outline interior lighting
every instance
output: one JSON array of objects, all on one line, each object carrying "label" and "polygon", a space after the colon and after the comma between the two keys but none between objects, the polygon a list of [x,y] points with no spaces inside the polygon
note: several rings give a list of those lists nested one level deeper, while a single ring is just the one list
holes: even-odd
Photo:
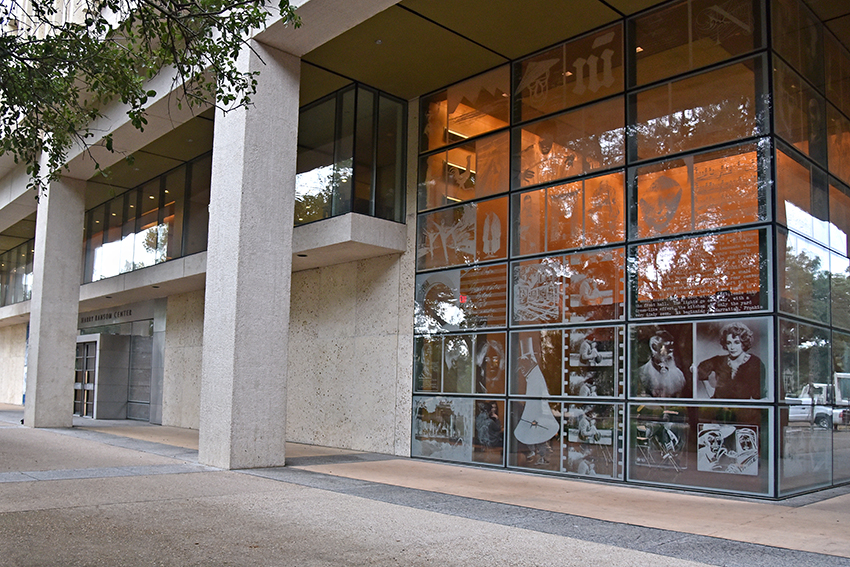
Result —
[{"label": "interior lighting", "polygon": [[637,46],[635,51],[637,52],[635,53],[640,53],[644,51],[642,47],[638,46]]},{"label": "interior lighting", "polygon": [[456,136],[463,139],[467,139],[470,137],[468,136],[453,130],[449,129],[448,128],[448,133],[454,136]]}]

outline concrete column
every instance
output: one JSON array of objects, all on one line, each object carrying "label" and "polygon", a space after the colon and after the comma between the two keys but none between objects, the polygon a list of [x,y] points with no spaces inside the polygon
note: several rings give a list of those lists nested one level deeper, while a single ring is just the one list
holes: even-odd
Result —
[{"label": "concrete column", "polygon": [[30,322],[30,338],[24,418],[25,425],[32,427],[72,427],[74,369],[81,274],[85,192],[85,182],[71,179],[64,179],[51,184],[46,194],[40,197],[37,213]]},{"label": "concrete column", "polygon": [[252,107],[227,113],[217,112],[215,121],[206,283],[199,444],[199,460],[204,464],[231,469],[284,465],[286,422],[286,382],[297,131],[299,99],[300,59],[252,41],[256,53],[246,50],[239,57],[240,69],[261,71]]}]

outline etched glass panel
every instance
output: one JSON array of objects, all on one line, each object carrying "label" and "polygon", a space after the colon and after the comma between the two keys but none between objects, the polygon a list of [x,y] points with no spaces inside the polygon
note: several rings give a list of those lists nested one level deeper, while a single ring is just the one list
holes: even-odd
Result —
[{"label": "etched glass panel", "polygon": [[512,297],[514,325],[532,325],[568,322],[596,321],[622,319],[624,290],[623,273],[624,266],[623,249],[614,249],[518,262],[513,264]]},{"label": "etched glass panel", "polygon": [[767,133],[767,116],[763,109],[761,85],[765,84],[763,59],[758,57],[642,91],[633,96],[632,104],[635,109],[635,120],[631,128],[634,139],[634,159],[643,160],[696,149],[701,147]]},{"label": "etched glass panel", "polygon": [[503,132],[480,139],[420,159],[420,176],[418,206],[420,211],[497,194],[508,191],[509,167],[509,132]]},{"label": "etched glass panel", "polygon": [[818,88],[823,87],[823,31],[822,26],[817,17],[799,0],[775,0],[771,3],[772,25],[772,47],[778,53],[794,68]]},{"label": "etched glass panel", "polygon": [[420,216],[417,246],[417,269],[423,270],[506,258],[508,234],[507,227],[507,197],[479,202],[433,212]]},{"label": "etched glass panel", "polygon": [[630,174],[635,190],[636,216],[632,232],[636,239],[757,222],[766,218],[767,168],[760,145],[767,142],[753,143],[632,169]]},{"label": "etched glass panel", "polygon": [[507,291],[507,267],[504,263],[490,266],[460,269],[417,275],[414,318],[414,328],[416,333],[424,334],[469,329],[497,327],[506,327]]},{"label": "etched glass panel", "polygon": [[644,482],[704,488],[722,491],[768,495],[772,490],[773,467],[771,463],[771,446],[769,434],[772,422],[769,409],[753,407],[699,407],[641,405],[630,407],[628,479]]},{"label": "etched glass panel", "polygon": [[422,149],[427,151],[475,137],[509,125],[510,101],[510,67],[506,65],[456,84],[444,90],[422,99],[421,106]]},{"label": "etched glass panel", "polygon": [[524,121],[569,108],[623,91],[623,70],[622,25],[619,24],[560,45],[554,48],[517,62],[514,67],[515,84],[514,91],[515,121]]},{"label": "etched glass panel", "polygon": [[764,229],[741,232],[709,235],[636,246],[631,249],[630,274],[635,299],[632,303],[632,314],[636,317],[653,317],[754,311],[768,309],[766,233]]},{"label": "etched glass panel", "polygon": [[516,175],[513,180],[513,187],[524,187],[553,182],[603,169],[624,165],[624,111],[622,98],[616,98],[527,125],[515,131],[515,139],[520,145],[514,149],[513,158]]},{"label": "etched glass panel", "polygon": [[809,162],[797,157],[793,151],[787,150],[782,146],[778,146],[776,153],[776,169],[777,221],[785,225],[791,230],[808,237],[824,245],[828,245],[830,232],[827,220],[829,202],[825,176],[811,166]]},{"label": "etched glass panel", "polygon": [[832,106],[828,104],[827,139],[829,172],[846,183],[850,183],[850,120]]}]

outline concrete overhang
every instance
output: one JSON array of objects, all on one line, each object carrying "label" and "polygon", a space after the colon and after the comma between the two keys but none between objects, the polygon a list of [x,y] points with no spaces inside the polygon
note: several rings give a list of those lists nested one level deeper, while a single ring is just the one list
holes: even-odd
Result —
[{"label": "concrete overhang", "polygon": [[392,254],[400,254],[406,251],[407,243],[407,225],[355,213],[351,213],[296,227],[293,232],[293,244],[292,271],[299,271]]},{"label": "concrete overhang", "polygon": [[113,277],[82,285],[80,289],[80,299],[79,312],[85,312],[110,308],[148,300],[161,298],[192,291],[205,289],[207,252],[202,252]]}]

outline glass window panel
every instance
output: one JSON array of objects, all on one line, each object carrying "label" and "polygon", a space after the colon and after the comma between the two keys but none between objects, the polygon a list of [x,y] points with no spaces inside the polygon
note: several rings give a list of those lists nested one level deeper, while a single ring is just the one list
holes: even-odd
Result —
[{"label": "glass window panel", "polygon": [[767,131],[761,98],[760,85],[765,84],[762,58],[754,58],[656,87],[633,95],[632,107],[636,109],[633,127],[635,159],[648,159],[762,134]]},{"label": "glass window panel", "polygon": [[156,179],[143,186],[140,190],[139,213],[136,220],[136,230],[134,248],[134,265],[136,269],[153,265],[163,260],[165,251],[161,235],[159,218],[160,206],[160,180]]},{"label": "glass window panel", "polygon": [[[354,198],[352,211],[367,215],[372,215],[372,201],[373,165],[375,152],[374,127],[377,120],[375,113],[375,96],[371,91],[364,88],[357,88],[355,136],[353,181],[354,185]],[[351,112],[352,108],[343,110]]]},{"label": "glass window panel", "polygon": [[421,106],[422,148],[427,151],[484,134],[509,125],[510,99],[510,67],[506,65],[456,84],[443,91],[422,99]]},{"label": "glass window panel", "polygon": [[[331,216],[348,213],[353,210],[353,191],[354,157],[356,89],[350,89],[337,95],[338,109],[335,126],[336,132],[334,152],[333,179],[331,185],[333,189]],[[369,153],[369,160],[373,154]],[[369,181],[371,185],[371,176]]]},{"label": "glass window panel", "polygon": [[623,434],[624,410],[621,404],[601,403],[582,405],[571,403],[552,403],[543,398],[510,402],[510,420],[508,466],[598,478],[623,479]]},{"label": "glass window panel", "polygon": [[823,87],[823,30],[818,18],[799,0],[776,0],[771,3],[772,23],[772,43],[774,50],[778,53],[793,67],[817,87]]},{"label": "glass window panel", "polygon": [[184,254],[187,255],[206,250],[208,233],[210,193],[211,161],[211,154],[191,163],[191,176],[186,218],[184,222],[185,240]]},{"label": "glass window panel", "polygon": [[846,114],[850,114],[850,52],[831,34],[825,33],[826,71],[826,95],[828,100],[839,107]]},{"label": "glass window panel", "polygon": [[33,269],[34,241],[31,241],[25,245],[27,255],[24,276],[24,280],[23,284],[24,288],[24,293],[23,300],[31,300],[33,281],[34,283]]},{"label": "glass window panel", "polygon": [[622,98],[616,98],[522,127],[514,136],[519,145],[513,156],[517,174],[513,182],[513,187],[523,187],[551,182],[607,168],[621,166],[624,162],[624,111]]},{"label": "glass window panel", "polygon": [[624,392],[624,329],[620,326],[567,329],[550,329],[516,332],[511,335],[512,350],[511,367],[511,393],[517,395],[528,395],[528,359],[532,359],[543,375],[549,395],[587,398],[608,397],[621,397]]},{"label": "glass window panel", "polygon": [[420,333],[448,332],[463,329],[502,327],[506,326],[507,294],[507,266],[503,264],[498,265],[446,271],[421,275],[417,277],[415,313],[415,332]]},{"label": "glass window panel", "polygon": [[637,246],[631,249],[630,276],[635,293],[632,312],[635,317],[651,317],[756,311],[767,309],[768,301],[766,268],[767,264],[766,233],[763,229],[748,231],[704,236]]},{"label": "glass window panel", "polygon": [[562,44],[554,48],[515,63],[514,69],[515,81],[514,95],[515,99],[515,121],[523,121],[535,118],[621,92],[623,88],[622,25],[614,26]]},{"label": "glass window panel", "polygon": [[488,394],[505,394],[507,356],[506,345],[506,334],[502,332],[483,334],[415,337],[414,352],[415,391],[450,392]]},{"label": "glass window panel", "polygon": [[506,333],[475,334],[475,355],[476,393],[483,394],[505,394],[507,357],[506,338]]},{"label": "glass window panel", "polygon": [[695,361],[695,397],[732,400],[767,399],[771,397],[771,385],[768,376],[774,376],[768,370],[772,360],[773,334],[771,330],[771,320],[766,318],[741,319],[700,322],[695,325],[694,357]]},{"label": "glass window panel", "polygon": [[826,155],[825,117],[826,113],[825,103],[822,97],[791,69],[776,59],[774,67],[775,132],[787,142],[822,165],[825,165]]},{"label": "glass window panel", "polygon": [[830,297],[831,321],[833,326],[846,329],[850,329],[850,259],[842,255],[830,253]]},{"label": "glass window panel", "polygon": [[296,225],[329,217],[335,182],[334,162],[335,156],[334,150],[336,109],[336,98],[333,97],[317,105],[301,111],[299,115],[297,169],[296,177],[295,218]]},{"label": "glass window panel", "polygon": [[779,320],[780,378],[779,400],[787,404],[798,404],[805,388],[810,390],[810,383],[823,382],[823,377],[831,375],[830,352],[830,332],[826,329],[781,319]]},{"label": "glass window panel", "polygon": [[726,2],[720,5],[714,0],[694,0],[679,3],[656,10],[633,20],[633,48],[635,55],[635,84],[642,85],[729,59],[761,47],[763,40],[761,7],[758,1]]},{"label": "glass window panel", "polygon": [[103,245],[106,227],[106,206],[105,204],[93,209],[90,213],[90,241],[87,253],[91,258],[90,265],[87,261],[87,267],[91,267],[91,278],[86,281],[97,281],[103,278]]},{"label": "glass window panel", "polygon": [[832,435],[831,428],[812,425],[811,414],[826,415],[827,406],[807,404],[799,404],[779,409],[780,432],[779,477],[779,495],[783,496],[830,485],[832,478]]},{"label": "glass window panel", "polygon": [[383,96],[379,98],[378,136],[375,170],[375,216],[402,223],[404,219],[404,192],[405,152],[404,145],[406,138],[404,130],[405,122],[405,106],[401,103]]},{"label": "glass window panel", "polygon": [[448,141],[452,142],[462,139],[468,139],[509,125],[510,101],[510,67],[505,65],[493,70],[456,84],[447,88],[448,132]]},{"label": "glass window panel", "polygon": [[644,482],[704,488],[728,492],[768,495],[772,492],[773,467],[770,434],[772,422],[769,409],[754,407],[712,407],[641,405],[630,407],[628,479]]},{"label": "glass window panel", "polygon": [[420,216],[417,249],[417,268],[421,270],[499,259],[504,259],[507,255],[507,229],[501,227],[507,227],[507,197],[474,203],[434,212]]},{"label": "glass window panel", "polygon": [[782,146],[777,146],[776,159],[777,220],[790,229],[825,245],[829,244],[828,199],[825,179],[810,164]]},{"label": "glass window panel", "polygon": [[623,241],[625,232],[624,225],[625,198],[624,183],[624,173],[621,171],[584,180],[585,200],[584,246],[590,246]]},{"label": "glass window panel", "polygon": [[474,363],[473,340],[472,335],[452,335],[444,337],[443,342],[443,391],[447,393],[472,393],[474,389]]},{"label": "glass window panel", "polygon": [[477,462],[501,465],[503,461],[502,451],[504,428],[504,401],[438,396],[429,397],[415,396],[413,400],[414,413],[411,447],[411,456],[462,462]]},{"label": "glass window panel", "polygon": [[848,237],[850,237],[850,188],[831,179],[829,186],[829,217],[830,221],[829,228],[829,243],[831,249],[846,256],[850,250],[850,246],[848,246]]},{"label": "glass window panel", "polygon": [[834,175],[846,183],[850,183],[850,120],[838,111],[832,106],[828,104],[828,129],[827,133],[828,149],[828,157],[829,171]]},{"label": "glass window panel", "polygon": [[766,218],[766,160],[762,159],[760,147],[765,141],[696,155],[632,169],[630,175],[636,190],[637,216],[633,231],[634,236],[642,238],[756,222]]},{"label": "glass window panel", "polygon": [[120,274],[120,259],[121,236],[123,220],[123,199],[119,197],[108,202],[106,213],[106,227],[105,240],[101,251],[102,255],[101,266],[101,277],[106,278]]},{"label": "glass window panel", "polygon": [[630,392],[632,397],[677,398],[693,398],[694,392],[691,370],[694,357],[693,346],[693,323],[681,324],[659,324],[634,326],[630,328],[631,362],[631,374]]},{"label": "glass window panel", "polygon": [[414,390],[419,391],[438,392],[442,391],[442,340],[440,336],[433,337],[427,336],[414,338],[414,377],[415,383]]},{"label": "glass window panel", "polygon": [[530,325],[597,320],[614,320],[623,318],[623,249],[607,250],[519,262],[513,264],[513,324],[518,325]]},{"label": "glass window panel", "polygon": [[806,318],[828,323],[830,319],[829,271],[830,261],[829,252],[824,248],[808,240],[793,233],[786,233],[780,230],[777,235],[777,244],[779,253],[778,284],[780,294],[779,303],[780,311]]},{"label": "glass window panel", "polygon": [[420,159],[419,210],[425,210],[447,204],[467,201],[508,191],[509,167],[509,133],[505,131]]},{"label": "glass window panel", "polygon": [[14,276],[14,303],[18,303],[24,301],[26,291],[25,287],[26,273],[26,245],[14,247],[12,251],[15,267],[13,268]]},{"label": "glass window panel", "polygon": [[125,211],[122,228],[121,253],[121,260],[120,273],[125,273],[135,269],[134,259],[135,247],[136,216],[138,207],[139,191],[133,190],[124,194],[124,209]]},{"label": "glass window panel", "polygon": [[186,166],[182,166],[167,174],[165,180],[163,212],[163,225],[162,229],[165,239],[165,260],[182,257],[183,226],[186,178]]},{"label": "glass window panel", "polygon": [[834,482],[838,483],[850,479],[850,453],[846,449],[850,442],[850,335],[833,331],[832,345],[833,353],[834,369],[833,448],[833,466]]},{"label": "glass window panel", "polygon": [[609,174],[519,194],[513,195],[514,233],[514,254],[522,255],[548,251],[562,250],[623,241],[623,172]]}]

